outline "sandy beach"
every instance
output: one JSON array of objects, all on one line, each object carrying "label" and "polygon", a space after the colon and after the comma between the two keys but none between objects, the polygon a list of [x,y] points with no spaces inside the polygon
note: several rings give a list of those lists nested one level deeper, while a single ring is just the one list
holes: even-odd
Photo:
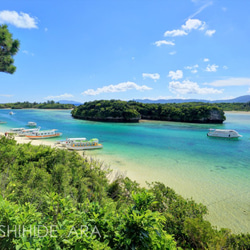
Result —
[{"label": "sandy beach", "polygon": [[[43,140],[35,140],[29,139],[26,137],[15,136],[15,140],[20,144],[29,143],[33,145],[45,145],[53,147],[57,147],[56,146],[54,143],[54,142]],[[4,133],[2,132],[0,132],[0,136],[4,136]]]}]

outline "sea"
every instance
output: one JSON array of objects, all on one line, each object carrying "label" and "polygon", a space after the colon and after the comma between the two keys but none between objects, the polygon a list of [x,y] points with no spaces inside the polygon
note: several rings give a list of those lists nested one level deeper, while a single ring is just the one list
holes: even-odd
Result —
[{"label": "sea", "polygon": [[[121,175],[126,176],[146,187],[148,183],[159,181],[172,188],[179,194],[186,198],[194,200],[207,206],[209,214],[205,216],[215,228],[229,228],[235,233],[250,233],[250,113],[238,112],[226,112],[226,121],[222,124],[201,124],[143,120],[138,123],[112,123],[85,121],[72,118],[70,110],[50,110],[24,109],[12,110],[14,115],[9,114],[10,110],[0,108],[0,121],[6,121],[6,124],[0,124],[0,132],[5,132],[10,128],[25,127],[29,121],[36,122],[42,129],[56,129],[64,134],[59,138],[47,139],[53,141],[74,137],[98,138],[104,149],[86,151],[85,154],[99,161],[114,170],[115,175]],[[210,128],[229,129],[235,129],[243,136],[238,139],[227,139],[206,137]]]}]

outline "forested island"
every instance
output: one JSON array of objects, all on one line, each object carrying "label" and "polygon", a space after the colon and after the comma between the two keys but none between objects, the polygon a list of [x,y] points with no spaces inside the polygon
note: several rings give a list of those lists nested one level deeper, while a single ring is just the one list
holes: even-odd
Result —
[{"label": "forested island", "polygon": [[77,153],[42,145],[36,146],[29,144],[17,144],[13,138],[2,136],[0,140],[0,226],[0,249],[7,249],[106,249],[173,249],[217,249],[250,249],[250,234],[232,234],[229,229],[217,229],[204,219],[207,209],[204,205],[196,203],[193,199],[185,199],[170,188],[159,182],[149,184],[148,188],[143,188],[136,182],[118,175],[111,177],[111,170],[101,163],[88,158]]},{"label": "forested island", "polygon": [[250,102],[245,102],[247,103],[216,103],[217,106],[221,108],[225,111],[250,111]]},{"label": "forested island", "polygon": [[128,102],[119,100],[99,100],[97,101],[87,102],[79,106],[74,108],[71,113],[74,118],[98,121],[127,122],[137,122],[141,119],[168,121],[188,122],[201,123],[222,123],[226,119],[223,110],[214,104],[200,103],[196,103],[164,104],[148,104],[131,101]]},{"label": "forested island", "polygon": [[56,102],[52,100],[53,101],[49,101],[41,103],[33,102],[34,103],[27,102],[29,101],[24,102],[8,103],[0,104],[0,109],[10,108],[11,109],[29,109],[33,108],[40,109],[71,109],[76,106],[72,104],[62,104],[58,102]]}]

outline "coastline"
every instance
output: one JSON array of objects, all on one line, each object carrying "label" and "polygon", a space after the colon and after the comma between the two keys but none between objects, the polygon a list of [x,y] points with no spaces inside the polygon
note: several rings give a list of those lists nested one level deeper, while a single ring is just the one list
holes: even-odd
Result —
[{"label": "coastline", "polygon": [[[227,157],[222,161],[217,161],[215,157],[206,163],[200,154],[190,157],[191,150],[183,151],[181,157],[178,153],[179,147],[175,147],[174,141],[176,137],[175,130],[171,130],[171,137],[169,133],[166,142],[168,146],[167,151],[169,154],[167,159],[154,150],[150,151],[144,151],[150,154],[145,157],[141,153],[137,144],[134,145],[134,139],[132,131],[137,131],[137,127],[141,131],[140,125],[126,125],[126,130],[121,130],[119,125],[104,123],[97,123],[77,121],[72,123],[67,119],[70,129],[75,123],[78,124],[84,123],[87,129],[94,127],[93,131],[86,131],[90,134],[102,133],[103,129],[113,135],[107,138],[98,136],[106,145],[105,150],[85,151],[84,155],[100,162],[104,166],[108,166],[116,174],[118,173],[127,177],[145,187],[147,186],[146,182],[159,181],[172,188],[175,192],[188,199],[193,198],[196,202],[200,202],[208,207],[209,213],[207,220],[219,228],[225,227],[230,228],[234,233],[249,232],[249,223],[247,197],[249,188],[249,184],[236,181],[240,172],[244,173],[240,176],[247,176],[247,171],[234,171],[234,167],[227,165]],[[145,128],[144,134],[151,127],[150,123],[155,124],[159,124],[158,128],[163,132],[176,124],[179,133],[185,136],[181,140],[185,144],[186,135],[184,132],[187,125],[193,136],[193,127],[196,131],[196,124],[190,124],[174,122],[169,122],[142,120],[147,124],[141,128]],[[57,148],[57,146],[53,143],[61,138],[34,140],[15,136],[16,143],[30,143],[33,145],[46,145]],[[120,154],[116,149],[117,145],[126,151],[128,147],[121,144],[115,139],[121,134],[129,137],[130,139],[125,142],[135,149],[127,154]],[[246,112],[234,111],[228,124],[226,121],[224,126],[232,126],[231,121],[237,121],[237,114],[242,114],[243,123],[240,125],[249,124],[250,112]],[[196,144],[203,148],[203,139],[196,141],[194,137],[188,147],[196,149]],[[236,169],[247,169],[244,161],[235,163]],[[1,125],[0,131],[4,133],[8,129],[11,123]],[[196,133],[202,133],[210,125],[203,125],[201,130]],[[213,140],[215,147],[220,141]],[[60,121],[64,121],[64,117],[59,116]],[[84,151],[77,152],[82,156]],[[242,142],[247,139],[244,135]],[[231,114],[228,110],[226,114]],[[66,134],[70,137],[75,137],[70,135]],[[157,164],[154,163],[157,159]],[[110,141],[115,142],[111,144]],[[202,170],[200,167],[202,163]],[[225,144],[222,140],[222,144]]]},{"label": "coastline", "polygon": [[[37,145],[35,146],[44,145],[54,147],[56,147],[54,143],[55,142],[43,140],[35,140],[29,139],[26,137],[15,136],[14,139],[18,142],[16,143],[21,144],[30,143],[32,145]],[[4,133],[2,132],[0,132],[0,136],[4,136]]]}]

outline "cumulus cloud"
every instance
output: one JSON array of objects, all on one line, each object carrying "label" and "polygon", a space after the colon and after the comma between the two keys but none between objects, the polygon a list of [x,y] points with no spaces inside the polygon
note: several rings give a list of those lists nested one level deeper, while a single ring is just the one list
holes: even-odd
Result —
[{"label": "cumulus cloud", "polygon": [[189,34],[183,30],[181,30],[177,29],[179,30],[166,31],[164,34],[165,37],[170,36],[170,37],[181,36]]},{"label": "cumulus cloud", "polygon": [[207,85],[219,87],[226,86],[239,86],[250,85],[250,78],[228,78],[230,79],[218,80],[214,81],[210,83],[204,83]]},{"label": "cumulus cloud", "polygon": [[162,40],[158,40],[160,41],[157,41],[153,44],[155,45],[159,47],[159,46],[164,45],[170,45],[174,46],[176,44],[174,42],[170,41]]},{"label": "cumulus cloud", "polygon": [[247,93],[250,93],[250,89],[249,87]]},{"label": "cumulus cloud", "polygon": [[188,81],[190,80],[185,80],[181,82],[177,81],[173,81],[169,83],[169,90],[174,93],[185,94],[219,94],[223,92],[223,90],[219,90],[212,88],[206,88],[208,87],[203,88],[199,87],[199,86],[196,82]]},{"label": "cumulus cloud", "polygon": [[198,19],[194,19],[190,18],[181,26],[181,29],[178,29],[167,31],[164,33],[165,38],[167,36],[173,37],[178,36],[188,35],[192,30],[196,30],[205,31],[205,33],[207,36],[211,36],[217,31],[215,30],[207,30],[207,26],[206,22],[202,21]]},{"label": "cumulus cloud", "polygon": [[4,10],[0,12],[0,23],[2,24],[4,23],[11,24],[19,28],[27,28],[29,29],[34,28],[38,28],[37,25],[37,18],[30,17],[29,14],[21,12],[20,13],[20,14],[15,11],[12,11]]},{"label": "cumulus cloud", "polygon": [[148,90],[149,90],[153,89],[145,85],[140,86],[133,82],[129,82],[130,81],[126,82],[120,83],[116,85],[111,85],[105,86],[101,88],[97,88],[96,90],[92,89],[89,89],[81,93],[81,94],[90,95],[97,95],[103,93],[109,93],[120,92],[124,92],[128,90],[133,89],[141,91]]},{"label": "cumulus cloud", "polygon": [[210,72],[216,72],[218,67],[220,66],[214,64],[212,65],[209,64],[206,68],[205,71]]},{"label": "cumulus cloud", "polygon": [[183,67],[186,69],[191,70],[191,73],[195,73],[194,74],[198,72],[197,68],[200,66],[197,64],[196,65]]},{"label": "cumulus cloud", "polygon": [[43,99],[49,100],[56,99],[66,98],[70,98],[74,96],[71,94],[66,93],[61,95],[55,96],[48,96]]},{"label": "cumulus cloud", "polygon": [[205,35],[212,37],[211,36],[217,31],[215,30],[206,30]]},{"label": "cumulus cloud", "polygon": [[210,60],[208,58],[203,58],[205,59],[202,61],[207,62]]},{"label": "cumulus cloud", "polygon": [[172,80],[177,80],[182,78],[183,77],[183,73],[182,70],[177,70],[176,72],[172,71],[169,71],[168,77],[171,77]]},{"label": "cumulus cloud", "polygon": [[188,19],[185,24],[186,25],[182,25],[182,29],[184,30],[191,31],[193,29],[204,29],[205,23],[206,22],[203,22],[198,19]]},{"label": "cumulus cloud", "polygon": [[149,74],[151,73],[143,73],[142,75],[144,79],[149,78],[153,79],[155,81],[159,79],[160,79],[160,75],[157,73]]}]

